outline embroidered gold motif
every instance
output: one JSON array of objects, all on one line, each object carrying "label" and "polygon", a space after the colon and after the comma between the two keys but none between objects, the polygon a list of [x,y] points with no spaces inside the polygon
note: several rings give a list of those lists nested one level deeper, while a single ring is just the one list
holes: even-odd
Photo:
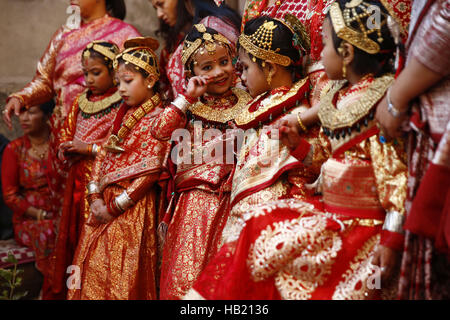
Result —
[{"label": "embroidered gold motif", "polygon": [[112,105],[113,104],[118,102],[122,99],[117,90],[114,94],[106,98],[99,101],[89,101],[87,97],[87,92],[85,92],[79,96],[78,101],[78,103],[80,110],[87,114],[95,114],[106,109]]},{"label": "embroidered gold motif", "polygon": [[266,112],[297,94],[300,89],[308,80],[308,78],[305,78],[295,83],[289,91],[285,93],[281,92],[277,93],[266,98],[260,102],[260,106],[255,112],[250,112],[249,110],[253,105],[254,103],[258,102],[260,97],[265,94],[265,93],[255,98],[253,103],[250,103],[248,107],[243,109],[241,113],[235,119],[236,124],[240,126],[244,125],[249,123],[262,114]]},{"label": "embroidered gold motif", "polygon": [[376,246],[380,238],[380,234],[377,234],[366,241],[353,260],[350,264],[350,268],[343,275],[343,279],[337,286],[333,296],[333,300],[361,300],[370,298],[373,294],[375,290],[368,288],[369,278],[373,276],[375,271],[375,267],[371,262]]},{"label": "embroidered gold motif", "polygon": [[226,109],[222,110],[218,110],[211,107],[205,104],[200,101],[194,104],[189,107],[189,111],[193,114],[207,120],[222,123],[227,123],[227,122],[235,119],[242,111],[246,106],[248,102],[252,99],[250,95],[246,92],[238,88],[232,88],[232,92],[238,99],[237,103],[233,107]]},{"label": "embroidered gold motif", "polygon": [[331,272],[331,268],[343,242],[336,232],[330,230],[326,230],[327,220],[324,216],[313,216],[301,217],[288,221],[281,221],[268,226],[259,236],[250,249],[247,264],[254,281],[261,281],[275,274],[275,284],[284,299],[306,299],[310,297],[310,293],[318,286],[324,283]]},{"label": "embroidered gold motif", "polygon": [[331,90],[327,93],[321,96],[321,103],[318,115],[323,127],[333,130],[341,128],[351,127],[368,114],[373,107],[384,95],[387,89],[395,78],[391,75],[386,75],[375,79],[368,87],[364,95],[364,99],[359,99],[358,102],[341,109],[337,109],[332,102],[334,96],[342,87],[345,82]]}]

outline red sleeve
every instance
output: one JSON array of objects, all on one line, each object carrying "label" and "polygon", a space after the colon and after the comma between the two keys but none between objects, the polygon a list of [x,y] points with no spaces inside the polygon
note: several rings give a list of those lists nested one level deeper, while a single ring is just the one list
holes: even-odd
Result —
[{"label": "red sleeve", "polygon": [[380,244],[395,250],[399,251],[403,250],[404,240],[404,235],[400,233],[386,230],[382,230],[381,233]]},{"label": "red sleeve", "polygon": [[3,195],[5,203],[9,207],[13,210],[15,215],[22,216],[25,212],[31,205],[24,199],[20,193],[19,171],[20,169],[19,164],[19,160],[11,142],[5,149],[3,154],[2,161],[1,176]]},{"label": "red sleeve", "polygon": [[303,161],[308,154],[311,148],[311,145],[304,139],[302,139],[300,143],[298,145],[295,150],[291,151],[291,155],[300,161]]}]

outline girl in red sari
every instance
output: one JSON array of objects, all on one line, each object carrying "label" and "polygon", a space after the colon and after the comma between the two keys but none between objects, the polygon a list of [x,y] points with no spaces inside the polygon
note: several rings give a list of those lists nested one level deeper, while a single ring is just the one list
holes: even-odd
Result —
[{"label": "girl in red sari", "polygon": [[[308,41],[303,32],[304,28],[298,20],[280,21],[265,16],[249,21],[239,39],[239,58],[242,69],[242,80],[254,98],[235,119],[238,129],[246,130],[244,140],[239,152],[232,182],[231,199],[231,211],[222,235],[222,248],[202,273],[187,297],[198,298],[194,293],[198,292],[207,299],[233,298],[234,290],[228,295],[218,294],[218,288],[224,284],[222,276],[228,266],[221,264],[231,257],[235,251],[244,215],[251,207],[273,200],[294,197],[306,199],[311,196],[304,184],[314,182],[320,170],[320,164],[326,156],[320,152],[309,153],[310,144],[317,139],[318,127],[314,126],[306,133],[301,133],[309,142],[305,141],[293,152],[276,140],[265,126],[275,125],[279,118],[291,113],[305,125],[313,125],[317,118],[309,107],[308,100],[309,83],[306,77],[293,82],[294,74],[298,76],[297,72],[301,72],[301,59],[307,53]],[[303,161],[310,162],[312,158],[316,159],[315,164],[306,170]],[[299,46],[293,46],[293,39]],[[235,286],[240,282],[236,279]]]},{"label": "girl in red sari", "polygon": [[75,102],[66,119],[60,133],[59,156],[64,163],[62,169],[69,171],[65,186],[64,204],[59,224],[56,245],[53,256],[52,289],[56,297],[64,299],[66,295],[65,277],[67,267],[71,264],[78,240],[81,228],[88,216],[89,208],[86,197],[86,186],[90,179],[93,161],[109,131],[121,102],[121,98],[114,83],[114,75],[113,62],[119,50],[115,44],[103,41],[94,41],[87,46],[83,52],[82,63],[85,79],[88,89],[76,98]]},{"label": "girl in red sari", "polygon": [[[324,46],[322,58],[329,79],[344,80],[333,82],[322,94],[319,115],[323,128],[321,135],[323,147],[328,149],[332,156],[323,164],[317,190],[323,194],[320,198],[303,201],[291,199],[271,202],[247,212],[242,220],[243,228],[232,256],[216,262],[215,266],[223,266],[217,271],[211,268],[194,288],[203,297],[217,299],[371,299],[395,297],[396,283],[395,278],[403,239],[402,226],[406,193],[406,170],[404,146],[400,140],[387,144],[380,132],[374,119],[375,108],[393,79],[391,61],[395,50],[395,44],[388,28],[386,10],[380,7],[380,26],[368,31],[365,24],[370,14],[367,8],[377,3],[345,0],[332,4],[327,18],[324,23]],[[301,126],[292,127],[286,122],[281,125],[282,141],[293,149],[304,143],[298,132]],[[362,21],[359,25],[355,15]]]},{"label": "girl in red sari", "polygon": [[48,153],[50,128],[47,122],[55,104],[52,100],[44,104],[22,109],[18,119],[24,131],[24,135],[8,144],[4,151],[2,161],[2,183],[4,202],[13,210],[13,218],[14,236],[17,243],[24,246],[31,247],[35,253],[37,269],[43,274],[44,279],[41,297],[46,298],[49,292],[50,256],[54,248],[56,219],[60,213],[61,205],[58,195],[52,192],[49,186],[55,175],[50,164],[52,160]]},{"label": "girl in red sari", "polygon": [[[180,299],[185,294],[209,260],[218,250],[220,243],[220,237],[229,212],[230,179],[234,164],[234,156],[226,162],[226,158],[211,156],[211,151],[217,146],[222,154],[225,144],[223,140],[227,130],[231,128],[231,124],[250,99],[249,94],[240,89],[232,87],[236,77],[232,60],[235,55],[235,44],[218,32],[201,24],[196,24],[186,37],[184,41],[182,60],[185,66],[186,72],[190,77],[185,95],[181,94],[163,114],[166,123],[180,118],[179,126],[187,129],[184,133],[188,136],[188,145],[185,140],[174,148],[182,149],[183,156],[179,153],[173,157],[177,166],[174,179],[175,193],[172,201],[174,206],[170,207],[167,215],[168,229],[163,248],[160,294],[160,299]],[[213,136],[207,137],[207,131],[214,131]],[[202,137],[200,142],[196,142],[198,134]],[[185,116],[180,117],[180,109]],[[201,158],[198,162],[198,154]]]},{"label": "girl in red sari", "polygon": [[226,4],[217,5],[214,0],[151,0],[160,21],[160,27],[157,34],[162,36],[165,42],[160,55],[161,81],[161,91],[164,99],[168,104],[173,101],[180,92],[184,92],[186,84],[184,70],[184,66],[181,60],[183,45],[183,40],[187,32],[191,29],[193,24],[199,23],[216,30],[235,43],[239,34],[239,26],[241,19],[240,15]]},{"label": "girl in red sari", "polygon": [[160,141],[153,137],[150,130],[157,116],[161,111],[161,100],[154,87],[159,77],[159,71],[155,51],[159,45],[157,41],[151,38],[134,38],[125,42],[125,50],[118,55],[114,63],[119,81],[119,93],[125,101],[120,106],[106,142],[97,157],[93,166],[91,182],[87,184],[90,213],[88,221],[84,224],[73,262],[76,269],[75,283],[69,283],[68,299],[157,299],[157,248],[156,227],[158,220],[157,183],[167,178],[163,165],[167,159],[170,147],[169,142]]}]

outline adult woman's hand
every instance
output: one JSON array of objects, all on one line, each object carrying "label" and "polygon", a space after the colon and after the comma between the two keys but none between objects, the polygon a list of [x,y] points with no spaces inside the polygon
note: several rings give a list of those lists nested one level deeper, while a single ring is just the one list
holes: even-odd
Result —
[{"label": "adult woman's hand", "polygon": [[380,267],[381,271],[381,281],[388,281],[394,274],[400,258],[399,252],[393,249],[383,245],[379,245],[374,255],[372,260],[372,264]]},{"label": "adult woman's hand", "polygon": [[398,117],[394,117],[388,110],[388,106],[387,97],[385,96],[380,102],[377,107],[376,114],[376,118],[381,131],[381,134],[385,137],[387,141],[391,140],[393,138],[399,137],[402,133],[402,124],[409,119],[406,113],[402,114]]},{"label": "adult woman's hand", "polygon": [[14,112],[15,116],[19,116],[21,105],[21,101],[16,97],[11,97],[5,107],[5,108],[3,112],[2,113],[3,119],[6,124],[9,128],[10,129],[12,129],[12,123],[11,118]]}]

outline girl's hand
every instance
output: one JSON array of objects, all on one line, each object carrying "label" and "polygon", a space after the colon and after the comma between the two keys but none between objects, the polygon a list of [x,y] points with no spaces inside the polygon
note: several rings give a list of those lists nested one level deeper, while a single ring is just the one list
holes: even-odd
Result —
[{"label": "girl's hand", "polygon": [[[278,130],[278,136],[280,141],[291,150],[295,150],[299,143],[301,142],[302,138],[299,133],[299,129],[298,122],[296,114],[288,114],[275,122],[270,129],[271,134],[274,130]],[[269,134],[272,139],[272,136],[276,137],[276,135]]]},{"label": "girl's hand", "polygon": [[90,208],[93,215],[96,219],[99,222],[103,224],[107,223],[113,220],[114,218],[108,213],[108,209],[103,199],[97,199],[91,204]]},{"label": "girl's hand", "polygon": [[59,147],[62,152],[63,152],[64,156],[73,156],[78,154],[79,155],[91,155],[88,151],[88,144],[85,143],[76,139],[72,140],[74,141],[69,141],[61,143]]},{"label": "girl's hand", "polygon": [[191,78],[190,77],[186,90],[186,95],[187,95],[192,98],[196,99],[203,95],[206,91],[207,89],[207,85],[211,78],[208,76],[195,76]]}]

